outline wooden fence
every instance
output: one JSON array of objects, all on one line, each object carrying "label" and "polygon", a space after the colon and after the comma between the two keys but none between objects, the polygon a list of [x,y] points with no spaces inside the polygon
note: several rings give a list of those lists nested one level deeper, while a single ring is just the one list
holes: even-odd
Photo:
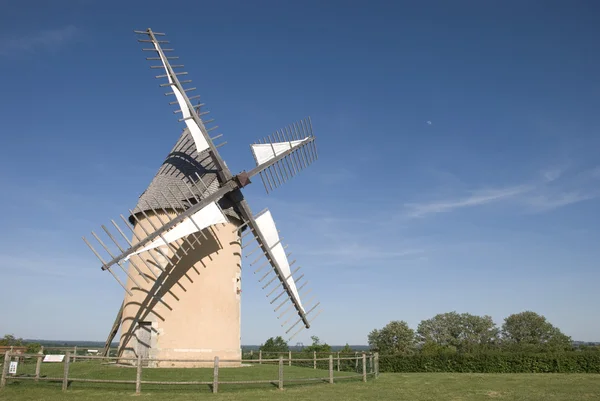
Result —
[{"label": "wooden fence", "polygon": [[[220,384],[274,384],[280,389],[284,389],[284,383],[297,382],[323,381],[333,384],[335,380],[341,380],[360,377],[364,383],[369,376],[375,378],[379,376],[379,357],[377,353],[369,354],[363,352],[360,356],[342,357],[338,352],[335,358],[332,353],[326,358],[317,358],[316,353],[310,358],[297,358],[293,359],[294,364],[310,362],[314,370],[322,362],[326,362],[328,367],[328,377],[292,378],[285,379],[284,374],[284,365],[292,366],[292,359],[286,359],[282,356],[276,359],[246,360],[220,360],[218,356],[211,360],[166,359],[136,358],[108,357],[98,356],[76,356],[67,351],[63,361],[63,377],[46,377],[41,375],[41,367],[44,356],[42,353],[34,354],[18,354],[7,351],[4,356],[0,381],[0,389],[4,388],[9,380],[24,380],[61,382],[63,391],[67,390],[71,382],[135,384],[135,394],[141,394],[142,385],[148,384],[169,385],[207,385],[211,387],[213,393],[217,393]],[[158,362],[179,362],[212,363],[214,367],[211,381],[170,381],[142,380],[142,374],[144,363],[149,361]],[[135,361],[136,375],[136,380],[118,380],[69,377],[69,370],[72,363],[77,360],[104,360]],[[250,380],[219,380],[219,368],[220,362],[248,364],[269,364],[278,363],[278,379]],[[14,356],[36,358],[35,376],[24,376],[10,375],[9,370],[10,362]],[[340,361],[355,361],[357,367],[361,366],[358,374],[347,375],[334,377],[334,360],[337,364],[337,371],[340,371]],[[233,369],[245,369],[242,367]]]},{"label": "wooden fence", "polygon": [[341,352],[323,353],[318,353],[314,351],[310,353],[299,351],[271,352],[265,352],[258,350],[257,352],[251,351],[245,354],[245,360],[260,364],[264,364],[276,362],[282,357],[288,366],[300,366],[311,367],[315,369],[322,366],[326,368],[323,364],[323,361],[327,361],[330,355],[334,358],[335,368],[338,372],[341,371],[341,361],[355,360],[355,370],[359,370],[360,360],[363,354],[368,358],[370,366],[373,366],[374,353],[358,352],[345,353]]},{"label": "wooden fence", "polygon": [[[102,347],[92,347],[78,346],[73,346],[68,347],[64,346],[42,346],[42,351],[46,350],[46,353],[50,353],[65,352],[69,351],[73,355],[86,355],[91,354],[87,351],[97,351],[93,354],[98,355],[102,355],[103,349]],[[109,357],[111,353],[112,354],[116,355],[119,347],[110,347],[109,350]]]}]

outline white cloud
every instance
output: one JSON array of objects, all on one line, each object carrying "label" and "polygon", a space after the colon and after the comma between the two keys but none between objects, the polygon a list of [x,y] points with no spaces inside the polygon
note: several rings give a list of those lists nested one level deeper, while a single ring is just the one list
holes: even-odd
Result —
[{"label": "white cloud", "polygon": [[520,185],[472,191],[466,196],[428,202],[404,204],[407,217],[421,217],[438,213],[450,212],[458,209],[510,201],[525,207],[528,212],[543,212],[600,197],[600,187],[597,180],[600,176],[600,168],[596,167],[592,169],[580,171],[565,178],[566,169],[562,167],[554,167],[541,171],[541,177],[535,182],[528,182]]},{"label": "white cloud", "polygon": [[101,264],[90,265],[90,260],[77,256],[70,255],[66,252],[62,255],[43,254],[37,250],[32,250],[28,255],[17,255],[4,253],[0,254],[0,274],[8,276],[30,276],[42,279],[49,277],[58,277],[67,278],[75,280],[99,278],[100,269],[95,270],[91,267]]},{"label": "white cloud", "polygon": [[584,193],[576,191],[571,192],[561,192],[554,194],[541,194],[525,198],[524,203],[534,212],[543,212],[593,199],[600,197],[600,192],[597,191],[593,192]]},{"label": "white cloud", "polygon": [[347,182],[357,177],[357,174],[349,169],[344,167],[338,167],[336,168],[328,169],[319,173],[317,177],[323,185],[333,185],[342,183]]},{"label": "white cloud", "polygon": [[478,206],[514,197],[532,189],[527,185],[521,185],[519,186],[475,191],[470,195],[462,198],[420,203],[410,203],[405,205],[409,210],[408,215],[411,217],[420,217],[431,214],[446,212],[461,208]]},{"label": "white cloud", "polygon": [[560,177],[564,171],[564,168],[560,167],[553,167],[555,168],[550,168],[543,171],[542,170],[542,175],[544,179],[546,182],[550,182],[554,181]]},{"label": "white cloud", "polygon": [[61,28],[36,32],[29,35],[18,37],[6,37],[0,38],[0,56],[8,56],[20,53],[32,53],[40,50],[49,51],[53,51],[74,39],[79,31],[75,26],[71,25]]},{"label": "white cloud", "polygon": [[362,199],[353,204],[345,203],[342,210],[337,202],[326,204],[321,201],[287,201],[277,198],[270,198],[269,207],[275,213],[274,218],[293,255],[306,267],[315,266],[342,267],[364,266],[374,262],[386,267],[393,261],[413,261],[422,260],[428,249],[422,238],[411,233],[407,236],[402,228],[391,223],[389,216],[393,214],[393,209],[382,205],[374,206]]},{"label": "white cloud", "polygon": [[406,249],[395,251],[393,247],[388,248],[348,243],[350,244],[330,244],[325,247],[318,249],[313,249],[303,252],[304,255],[311,256],[315,256],[319,258],[319,265],[345,265],[354,264],[362,262],[374,262],[386,260],[411,259],[422,259],[426,251],[422,249]]}]

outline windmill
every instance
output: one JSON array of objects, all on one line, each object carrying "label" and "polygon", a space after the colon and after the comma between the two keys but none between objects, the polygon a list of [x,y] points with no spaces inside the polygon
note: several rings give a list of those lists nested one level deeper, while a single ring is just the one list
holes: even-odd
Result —
[{"label": "windmill", "polygon": [[[140,196],[134,209],[128,209],[128,218],[120,214],[120,224],[111,219],[111,229],[102,224],[101,236],[92,231],[92,239],[82,238],[102,264],[102,270],[110,273],[124,289],[125,296],[105,344],[104,355],[108,355],[109,346],[121,328],[118,356],[178,360],[163,366],[202,366],[184,360],[211,360],[215,355],[224,360],[241,360],[240,316],[241,294],[241,255],[243,247],[245,256],[261,275],[259,279],[290,340],[309,325],[319,313],[314,298],[305,303],[300,300],[311,291],[302,292],[307,282],[297,285],[303,278],[279,236],[272,214],[268,209],[253,214],[241,190],[259,175],[268,194],[316,160],[317,155],[311,120],[307,118],[286,127],[251,145],[256,167],[233,176],[217,149],[226,143],[215,145],[214,140],[221,137],[208,135],[217,127],[206,128],[212,120],[203,119],[208,112],[203,110],[204,103],[193,105],[192,100],[200,97],[187,95],[196,88],[182,86],[192,81],[179,79],[185,72],[178,70],[184,66],[171,64],[173,49],[163,48],[165,34],[148,30],[133,32],[146,36],[138,41],[149,45],[142,50],[154,53],[149,59],[158,63],[150,68],[165,71],[155,78],[167,78],[160,86],[169,90],[165,95],[175,97],[170,103],[179,107],[174,112],[185,125],[181,135],[148,187]],[[124,283],[114,271],[119,268],[128,276]],[[246,250],[253,243],[255,248]]]}]

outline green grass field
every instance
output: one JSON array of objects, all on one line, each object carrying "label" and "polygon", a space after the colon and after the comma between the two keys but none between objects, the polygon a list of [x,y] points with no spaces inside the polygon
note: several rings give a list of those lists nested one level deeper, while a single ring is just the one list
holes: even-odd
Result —
[{"label": "green grass field", "polygon": [[[219,384],[219,394],[211,394],[209,385],[165,386],[146,384],[142,386],[141,398],[151,400],[183,400],[196,399],[235,400],[363,400],[367,399],[420,401],[431,400],[473,401],[478,400],[533,400],[556,401],[600,400],[600,375],[588,374],[457,374],[435,373],[413,374],[383,374],[376,380],[371,378],[364,384],[359,376],[342,380],[342,376],[354,375],[352,372],[334,372],[339,381],[332,385],[322,381],[301,384],[285,382],[285,390],[279,390],[272,384]],[[61,392],[61,382],[35,382],[26,380],[9,380],[7,387],[0,392],[0,400],[118,400],[135,395],[135,387],[131,384],[90,383],[72,383],[67,392]],[[135,369],[101,365],[90,362],[79,362],[71,365],[69,377],[84,378],[135,380]],[[142,380],[199,381],[212,381],[212,369],[145,369]],[[243,368],[222,368],[219,372],[220,380],[253,380],[268,379],[277,380],[277,365],[255,365]],[[328,377],[327,370],[284,366],[284,379]],[[62,374],[62,364],[43,364],[42,375],[59,378]],[[32,366],[24,366],[22,373],[28,373]]]}]

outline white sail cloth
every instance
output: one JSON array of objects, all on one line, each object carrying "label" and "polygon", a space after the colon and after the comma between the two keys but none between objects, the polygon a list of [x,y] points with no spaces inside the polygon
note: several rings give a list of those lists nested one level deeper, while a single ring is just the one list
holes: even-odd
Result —
[{"label": "white sail cloth", "polygon": [[217,206],[216,202],[212,202],[173,227],[162,235],[165,240],[159,237],[144,247],[129,255],[124,259],[127,260],[133,255],[137,254],[159,247],[164,246],[172,242],[215,224],[228,222],[220,208]]},{"label": "white sail cloth", "polygon": [[[199,126],[191,117],[192,113],[185,100],[183,95],[175,85],[170,85],[171,88],[175,96],[183,115],[184,121],[194,140],[198,153],[209,148],[208,142],[202,133]],[[158,44],[154,42],[154,46],[160,57],[168,79],[170,84],[174,83],[166,66],[166,61],[163,56],[158,50]]]},{"label": "white sail cloth", "polygon": [[266,246],[271,249],[271,251],[276,261],[279,266],[284,277],[281,278],[287,281],[291,291],[298,302],[298,306],[304,311],[295,282],[291,274],[290,266],[283,245],[281,244],[275,223],[269,210],[267,210],[254,218],[259,230],[264,237],[266,242]]},{"label": "white sail cloth", "polygon": [[308,140],[310,138],[305,138],[301,140],[290,141],[284,142],[277,142],[265,144],[255,144],[251,145],[252,151],[256,159],[257,165],[265,163],[283,153],[300,145]]}]

